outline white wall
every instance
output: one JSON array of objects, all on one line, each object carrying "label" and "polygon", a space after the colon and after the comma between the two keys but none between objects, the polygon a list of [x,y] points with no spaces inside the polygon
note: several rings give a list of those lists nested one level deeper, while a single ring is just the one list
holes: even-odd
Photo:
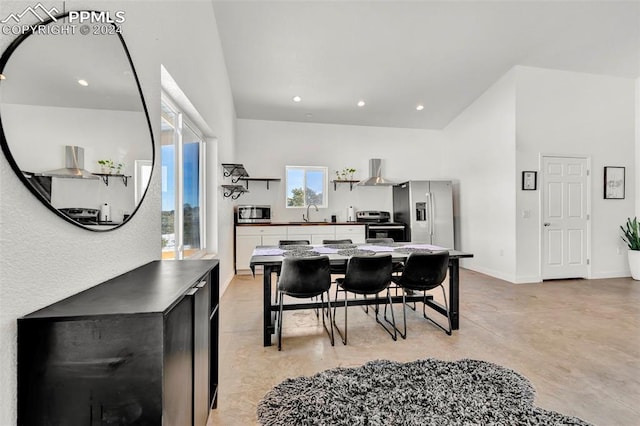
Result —
[{"label": "white wall", "polygon": [[[635,161],[636,169],[640,163],[640,77],[635,82],[635,122],[636,130],[635,139],[636,137],[635,146]],[[636,174],[635,185],[636,190],[635,193],[635,215],[636,217],[640,216],[640,182],[638,182],[638,176],[640,174]]]},{"label": "white wall", "polygon": [[[336,171],[348,167],[356,168],[355,179],[363,179],[369,175],[369,158],[382,158],[383,177],[396,182],[414,179],[449,178],[453,176],[443,165],[442,158],[443,141],[441,131],[303,123],[251,120],[240,119],[238,123],[236,153],[237,161],[244,164],[251,177],[280,177],[282,182],[272,182],[268,191],[264,182],[250,182],[249,193],[243,195],[234,202],[229,199],[222,201],[231,209],[234,204],[265,204],[273,206],[273,221],[301,221],[304,209],[285,208],[285,165],[308,166],[325,166],[329,168],[329,180],[333,179]],[[330,219],[331,215],[337,215],[339,221],[345,221],[348,207],[353,206],[356,210],[384,210],[392,212],[392,197],[390,187],[354,187],[351,192],[348,184],[341,184],[335,189],[330,183],[329,194],[329,208],[311,212],[311,220]]]},{"label": "white wall", "polygon": [[[16,424],[16,319],[21,316],[160,257],[160,175],[157,161],[148,193],[137,214],[123,228],[104,233],[94,233],[71,225],[51,213],[22,185],[2,155],[0,162],[0,381],[0,425]],[[217,142],[209,152],[227,160],[233,160],[234,110],[211,3],[207,1],[193,2],[120,2],[98,3],[66,1],[66,10],[83,7],[126,11],[126,23],[123,27],[123,33],[138,73],[149,110],[156,141],[159,141],[160,103],[160,64],[165,64],[216,134]],[[216,231],[221,232],[221,279],[224,284],[232,277],[232,215],[221,201],[218,186],[212,183],[213,195],[209,197],[212,212],[220,207],[218,230],[214,228],[207,241],[216,241]],[[0,17],[23,9],[26,2],[1,2]],[[11,40],[4,36],[0,39],[0,51],[4,49]],[[214,175],[217,163],[209,164]]]},{"label": "white wall", "polygon": [[455,190],[458,194],[459,205],[455,206],[458,233],[456,245],[459,249],[473,253],[475,258],[462,261],[464,267],[514,282],[516,276],[515,265],[516,254],[515,233],[515,121],[515,76],[512,70],[492,86],[445,128],[445,144],[444,163],[448,173],[458,179]]},{"label": "white wall", "polygon": [[[591,237],[591,278],[599,278],[629,275],[624,244],[621,240],[619,226],[634,215],[636,187],[635,168],[635,128],[637,117],[635,106],[635,81],[630,79],[527,67],[517,67],[517,169],[513,180],[519,180],[521,170],[539,170],[540,154],[580,155],[591,158],[591,198],[592,204]],[[540,252],[539,239],[540,232],[539,199],[540,191],[517,191],[517,268],[518,282],[539,281]],[[604,166],[626,166],[626,196],[624,200],[603,200],[603,180]],[[531,211],[531,218],[525,219],[521,213],[525,210]]]}]

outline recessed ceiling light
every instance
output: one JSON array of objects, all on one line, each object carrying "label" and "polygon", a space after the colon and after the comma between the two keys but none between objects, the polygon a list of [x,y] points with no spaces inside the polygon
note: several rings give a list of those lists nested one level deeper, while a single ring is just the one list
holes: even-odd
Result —
[{"label": "recessed ceiling light", "polygon": [[312,114],[310,113],[306,113],[305,116],[307,118],[312,118]]},{"label": "recessed ceiling light", "polygon": [[293,99],[294,102],[301,102],[301,97],[299,96],[294,96]]},{"label": "recessed ceiling light", "polygon": [[424,109],[424,105],[420,104],[419,104],[416,106],[416,110],[421,111]]},{"label": "recessed ceiling light", "polygon": [[85,86],[85,87],[89,85],[87,81],[83,79],[79,79],[78,82],[81,86]]},{"label": "recessed ceiling light", "polygon": [[357,106],[360,107],[366,106],[364,105],[366,104],[363,100],[359,100],[361,101],[358,101]]}]

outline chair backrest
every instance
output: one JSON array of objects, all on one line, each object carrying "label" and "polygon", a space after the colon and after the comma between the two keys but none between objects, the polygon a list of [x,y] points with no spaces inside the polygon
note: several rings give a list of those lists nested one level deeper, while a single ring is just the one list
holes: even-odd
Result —
[{"label": "chair backrest", "polygon": [[436,287],[442,283],[446,277],[449,260],[449,254],[446,250],[442,252],[424,253],[411,253],[406,260],[402,275],[398,281],[402,287],[415,290],[429,290]]},{"label": "chair backrest", "polygon": [[392,268],[392,257],[390,253],[385,255],[367,256],[354,256],[350,258],[348,262],[344,279],[341,285],[344,289],[355,293],[368,294],[374,294],[386,288],[389,284],[391,280]]},{"label": "chair backrest", "polygon": [[325,239],[321,242],[324,244],[352,244],[352,239],[335,239],[333,240],[329,239]]},{"label": "chair backrest", "polygon": [[309,245],[311,241],[307,240],[279,240],[279,245]]},{"label": "chair backrest", "polygon": [[303,298],[316,296],[330,289],[331,283],[330,264],[328,256],[315,256],[311,257],[284,257],[278,282],[278,289],[285,294],[295,297]]},{"label": "chair backrest", "polygon": [[387,244],[394,243],[394,239],[392,238],[367,238],[366,241],[366,243],[371,244]]}]

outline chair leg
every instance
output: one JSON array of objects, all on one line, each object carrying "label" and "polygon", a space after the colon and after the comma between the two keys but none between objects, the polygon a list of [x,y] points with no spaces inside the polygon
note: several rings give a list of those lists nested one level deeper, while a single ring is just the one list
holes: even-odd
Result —
[{"label": "chair leg", "polygon": [[[391,294],[389,288],[387,288],[387,302],[389,303],[391,312],[392,320],[392,324],[391,322],[393,332],[386,326],[385,326],[383,322],[379,320],[378,315],[378,308],[376,304],[376,322],[381,325],[383,329],[389,333],[394,341],[398,340],[397,339],[397,331],[395,323],[395,317],[393,309],[392,304]],[[384,319],[388,322],[386,318],[386,303],[385,308]],[[377,293],[376,295],[376,301],[378,298]]]},{"label": "chair leg", "polygon": [[[329,322],[328,320],[330,328],[331,327],[330,331],[327,327],[324,320],[325,315],[324,310],[324,305],[322,309],[323,311],[323,325],[328,334],[329,334],[331,342],[331,345],[334,346],[334,331],[332,314],[331,310],[330,295],[328,290],[327,293],[327,311]],[[323,299],[323,295],[321,295],[321,299]]]},{"label": "chair leg", "polygon": [[333,324],[344,345],[348,344],[347,343],[347,324],[348,326],[347,311],[348,295],[345,290],[344,304],[345,312],[344,335],[339,328],[336,322],[336,311],[338,302],[337,295],[337,290],[336,292],[335,301],[334,305]]},{"label": "chair leg", "polygon": [[278,327],[278,350],[281,351],[282,345],[282,337],[283,315],[283,296],[281,293],[279,296],[279,312],[277,321]]},{"label": "chair leg", "polygon": [[434,320],[426,315],[426,303],[424,303],[426,300],[426,291],[424,292],[423,307],[423,314],[424,318],[428,320],[435,325],[444,331],[448,335],[452,335],[452,330],[450,314],[447,300],[445,290],[443,285],[440,285],[443,293],[444,300],[444,304],[447,313],[448,329],[444,327]]},{"label": "chair leg", "polygon": [[406,294],[403,290],[402,298],[403,314],[403,332],[398,331],[400,335],[403,339],[406,339],[407,332],[406,311],[407,304],[406,303]]}]

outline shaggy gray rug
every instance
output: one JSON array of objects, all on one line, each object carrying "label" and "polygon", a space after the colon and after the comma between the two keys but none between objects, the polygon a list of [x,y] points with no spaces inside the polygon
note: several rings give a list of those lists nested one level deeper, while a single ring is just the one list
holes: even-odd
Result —
[{"label": "shaggy gray rug", "polygon": [[590,425],[582,420],[539,408],[534,405],[535,389],[525,377],[509,369],[487,362],[468,359],[450,362],[433,359],[427,359],[406,363],[401,363],[384,360],[371,361],[358,368],[337,368],[321,372],[313,376],[288,379],[273,388],[259,403],[257,409],[258,421],[264,425],[368,425],[438,425]]}]

